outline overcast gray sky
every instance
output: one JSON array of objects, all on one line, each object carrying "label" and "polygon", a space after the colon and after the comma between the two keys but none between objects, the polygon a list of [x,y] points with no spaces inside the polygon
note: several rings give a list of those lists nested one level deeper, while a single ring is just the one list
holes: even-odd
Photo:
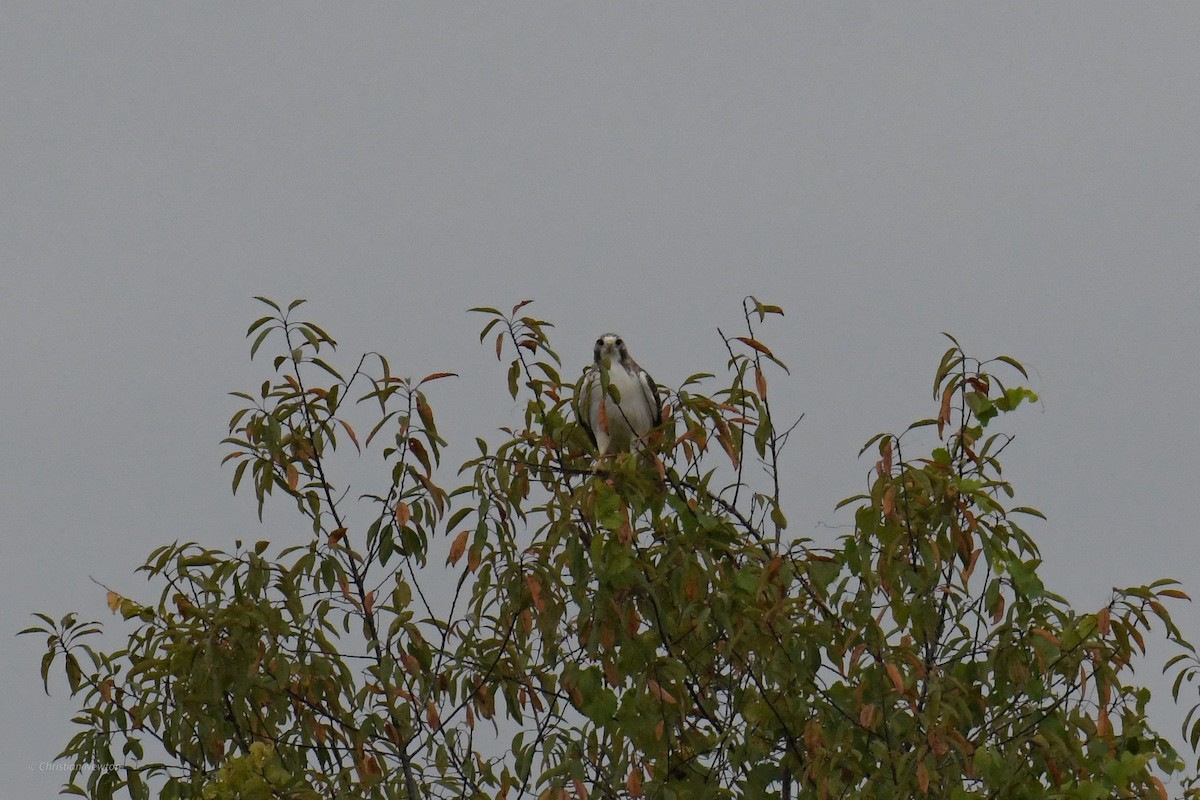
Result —
[{"label": "overcast gray sky", "polygon": [[[1029,363],[1045,404],[1016,418],[1006,466],[1022,501],[1050,515],[1037,528],[1048,584],[1087,611],[1106,603],[1109,587],[1175,575],[1194,593],[1200,542],[1193,529],[1200,430],[1189,405],[1200,393],[1200,4],[568,4],[317,4],[4,3],[0,8],[0,335],[2,363],[0,458],[0,632],[9,637],[37,610],[108,616],[95,578],[129,594],[155,592],[131,572],[152,547],[179,537],[228,548],[234,539],[304,537],[283,512],[258,525],[249,498],[231,499],[219,441],[234,404],[225,392],[258,384],[241,333],[258,312],[251,295],[310,298],[309,314],[353,351],[379,349],[405,374],[452,370],[463,377],[432,392],[444,432],[465,443],[512,417],[501,370],[478,341],[468,307],[536,299],[533,311],[557,323],[556,343],[575,373],[599,331],[621,330],[639,361],[667,386],[725,363],[715,327],[736,327],[744,294],[784,305],[788,316],[765,332],[795,376],[771,385],[786,413],[806,414],[788,454],[792,531],[832,542],[835,502],[862,489],[869,464],[854,457],[866,437],[932,413],[929,387],[948,330],[979,356],[1009,353]],[[52,796],[62,777],[29,768],[57,754],[73,730],[63,681],[45,698],[37,674],[41,642],[11,638],[1,654],[0,799]],[[1200,639],[1194,610],[1177,608],[1185,632]],[[1174,735],[1178,719],[1162,704],[1154,714]],[[1168,693],[1151,664],[1139,676]]]}]

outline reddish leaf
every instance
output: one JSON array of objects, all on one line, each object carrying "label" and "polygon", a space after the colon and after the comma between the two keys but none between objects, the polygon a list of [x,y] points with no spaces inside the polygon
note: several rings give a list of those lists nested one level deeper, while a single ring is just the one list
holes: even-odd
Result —
[{"label": "reddish leaf", "polygon": [[937,420],[938,436],[942,438],[945,425],[949,423],[951,412],[951,405],[954,395],[953,386],[947,387],[942,397],[941,406]]},{"label": "reddish leaf", "polygon": [[1111,612],[1110,608],[1106,606],[1097,613],[1097,623],[1099,631],[1102,636],[1108,636],[1111,629]]},{"label": "reddish leaf", "polygon": [[516,304],[512,309],[511,315],[515,316],[520,309],[533,302],[533,299],[526,299]]},{"label": "reddish leaf", "polygon": [[539,612],[545,611],[545,599],[542,593],[542,586],[533,574],[527,572],[525,579],[530,592],[533,603]]},{"label": "reddish leaf", "polygon": [[332,547],[337,545],[347,534],[347,530],[345,527],[341,527],[331,532],[328,537],[328,544]]},{"label": "reddish leaf", "polygon": [[647,685],[652,693],[662,701],[671,705],[677,705],[676,699],[659,685],[654,679],[647,679]]},{"label": "reddish leaf", "polygon": [[421,385],[425,383],[449,377],[458,377],[457,373],[449,372],[438,372],[426,376],[419,381],[417,385]]},{"label": "reddish leaf", "polygon": [[441,727],[441,721],[435,704],[432,700],[427,703],[426,714],[426,719],[429,725],[435,729]]},{"label": "reddish leaf", "polygon": [[462,530],[456,537],[451,546],[448,559],[448,563],[455,567],[466,550],[466,544],[469,532],[468,530]]},{"label": "reddish leaf", "polygon": [[739,459],[734,446],[728,427],[721,425],[718,429],[718,440],[730,459],[732,464],[735,469],[739,467]]},{"label": "reddish leaf", "polygon": [[495,349],[497,360],[500,360],[502,352],[504,341],[505,334],[502,332],[497,336]]},{"label": "reddish leaf", "polygon": [[401,501],[397,503],[395,510],[395,518],[398,525],[402,528],[407,525],[411,518],[411,510],[407,503]]},{"label": "reddish leaf", "polygon": [[885,667],[888,675],[896,691],[900,693],[904,693],[904,681],[896,665],[890,663],[886,663]]},{"label": "reddish leaf", "polygon": [[1061,646],[1060,640],[1049,631],[1042,628],[1033,628],[1031,632],[1040,636],[1053,644],[1057,647]]},{"label": "reddish leaf", "polygon": [[361,446],[355,433],[351,426],[344,420],[339,419],[338,421],[346,432],[358,451],[361,452]]},{"label": "reddish leaf", "polygon": [[626,545],[630,544],[634,538],[634,534],[630,520],[628,506],[622,506],[623,516],[623,521],[617,533],[618,541]]},{"label": "reddish leaf", "polygon": [[916,772],[918,786],[922,794],[928,794],[929,784],[929,776],[924,761],[921,761],[918,765]]},{"label": "reddish leaf", "polygon": [[749,346],[755,350],[774,358],[773,354],[768,347],[755,339],[748,337],[734,337],[739,341]]},{"label": "reddish leaf", "polygon": [[643,791],[641,775],[641,769],[634,766],[626,780],[626,789],[631,797],[638,798],[643,797]]},{"label": "reddish leaf", "polygon": [[889,486],[882,497],[882,512],[885,517],[890,519],[894,517],[896,509],[895,502],[895,486]]},{"label": "reddish leaf", "polygon": [[765,400],[767,396],[767,382],[765,377],[761,370],[756,365],[755,370],[755,379],[757,392],[760,398]]},{"label": "reddish leaf", "polygon": [[1106,706],[1101,706],[1099,710],[1097,721],[1097,735],[1104,737],[1112,736],[1113,730]]},{"label": "reddish leaf", "polygon": [[286,479],[289,490],[293,492],[297,490],[299,479],[299,473],[294,464],[289,463],[286,468]]}]

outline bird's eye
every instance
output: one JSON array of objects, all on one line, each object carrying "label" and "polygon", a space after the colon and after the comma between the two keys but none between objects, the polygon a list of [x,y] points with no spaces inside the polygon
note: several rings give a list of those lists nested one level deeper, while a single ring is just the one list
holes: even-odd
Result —
[{"label": "bird's eye", "polygon": [[596,342],[596,346],[598,347],[602,347],[603,345],[603,339],[597,339]]},{"label": "bird's eye", "polygon": [[619,338],[616,341],[616,346],[620,348],[624,346],[623,340]]}]

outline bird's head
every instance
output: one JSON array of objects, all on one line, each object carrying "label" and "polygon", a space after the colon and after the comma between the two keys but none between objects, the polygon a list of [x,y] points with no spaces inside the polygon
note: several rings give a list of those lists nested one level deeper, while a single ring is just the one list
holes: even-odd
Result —
[{"label": "bird's head", "polygon": [[594,347],[594,362],[599,365],[605,362],[611,363],[613,362],[624,363],[628,357],[628,353],[624,341],[618,334],[610,332],[601,335],[596,341]]}]

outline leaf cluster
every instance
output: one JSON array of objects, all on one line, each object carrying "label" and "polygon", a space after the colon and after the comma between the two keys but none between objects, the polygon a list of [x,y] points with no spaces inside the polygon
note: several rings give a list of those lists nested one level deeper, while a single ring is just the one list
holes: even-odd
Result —
[{"label": "leaf cluster", "polygon": [[[934,416],[866,442],[873,464],[866,491],[841,503],[854,515],[852,531],[824,546],[789,530],[785,451],[797,420],[778,420],[770,402],[788,369],[762,332],[783,310],[747,297],[741,333],[721,336],[725,374],[696,373],[665,393],[664,419],[643,452],[595,460],[591,442],[571,411],[576,391],[550,341],[551,324],[524,311],[477,308],[505,371],[508,394],[524,403],[522,422],[477,447],[443,489],[443,440],[426,390],[449,372],[414,380],[395,376],[383,355],[366,353],[345,371],[335,364],[336,343],[319,325],[292,319],[300,303],[275,304],[248,329],[252,357],[273,342],[272,374],[256,392],[242,392],[228,432],[234,492],[252,486],[259,513],[276,495],[288,497],[305,523],[307,542],[277,551],[266,541],[225,553],[187,542],[162,546],[140,568],[161,593],[151,602],[109,592],[109,607],[134,627],[119,648],[98,648],[99,624],[43,615],[26,633],[46,634],[43,681],[58,662],[82,707],[64,754],[82,763],[114,763],[118,751],[137,762],[122,769],[71,775],[68,790],[91,797],[165,797],[912,798],[1166,797],[1165,780],[1182,773],[1184,762],[1145,715],[1150,692],[1132,678],[1155,626],[1176,646],[1174,697],[1200,674],[1200,661],[1172,621],[1167,602],[1187,598],[1173,580],[1114,591],[1104,608],[1080,612],[1043,584],[1036,542],[1026,526],[1041,513],[1017,504],[999,459],[1013,439],[996,424],[1037,395],[1007,380],[1028,378],[1013,358],[972,359],[953,338],[934,375]],[[346,444],[382,459],[380,486],[357,495],[336,479],[334,453]],[[1186,722],[1193,747],[1200,736],[1195,708]],[[429,558],[445,540],[445,564]]]}]

